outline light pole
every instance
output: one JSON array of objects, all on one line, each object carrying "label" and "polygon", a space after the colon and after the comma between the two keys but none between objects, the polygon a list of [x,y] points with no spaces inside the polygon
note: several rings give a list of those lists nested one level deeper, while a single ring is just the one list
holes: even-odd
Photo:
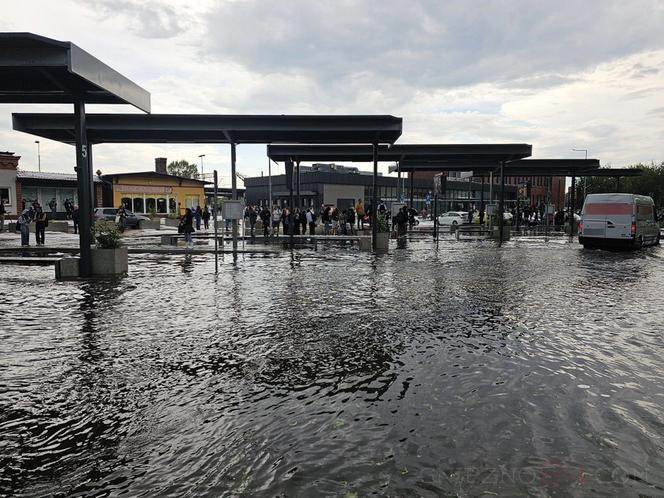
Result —
[{"label": "light pole", "polygon": [[38,162],[38,171],[41,172],[40,155],[40,141],[36,140],[35,143],[37,144]]},{"label": "light pole", "polygon": [[[585,160],[587,160],[588,150],[586,149],[578,149],[572,148],[572,151],[579,152],[584,152],[585,154]],[[585,201],[586,193],[587,182],[587,178],[588,177],[584,176],[584,183],[583,181],[584,189],[583,193],[584,197],[584,201]]]},{"label": "light pole", "polygon": [[203,159],[205,156],[205,154],[202,154],[198,156],[200,160],[201,178],[201,180],[204,180],[203,165]]}]

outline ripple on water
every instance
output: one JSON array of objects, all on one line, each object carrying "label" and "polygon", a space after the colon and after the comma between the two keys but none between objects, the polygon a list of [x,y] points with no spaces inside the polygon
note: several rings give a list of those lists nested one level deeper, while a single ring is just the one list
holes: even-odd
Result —
[{"label": "ripple on water", "polygon": [[294,265],[288,256],[244,256],[235,261],[225,255],[217,277],[211,256],[145,256],[133,262],[129,277],[113,281],[55,283],[49,267],[8,268],[0,284],[0,495],[82,494],[179,495],[185,494],[290,496],[339,495],[478,495],[485,492],[504,495],[663,494],[664,490],[662,367],[662,298],[659,291],[664,265],[659,248],[632,254],[589,251],[558,241],[517,240],[499,249],[488,243],[459,242],[444,238],[436,251],[428,241],[413,240],[406,250],[378,258],[352,250],[327,248],[298,254]]}]

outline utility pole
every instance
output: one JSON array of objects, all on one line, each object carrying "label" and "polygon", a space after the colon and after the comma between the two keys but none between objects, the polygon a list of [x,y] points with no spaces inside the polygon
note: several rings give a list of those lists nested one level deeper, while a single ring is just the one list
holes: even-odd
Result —
[{"label": "utility pole", "polygon": [[204,181],[203,162],[203,158],[205,157],[205,154],[202,154],[198,156],[200,160],[201,179],[202,180]]}]

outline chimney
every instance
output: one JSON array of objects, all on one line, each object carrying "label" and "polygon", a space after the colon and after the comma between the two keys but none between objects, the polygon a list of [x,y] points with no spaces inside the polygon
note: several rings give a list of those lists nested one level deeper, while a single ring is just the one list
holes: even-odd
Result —
[{"label": "chimney", "polygon": [[19,162],[20,156],[15,156],[13,152],[0,152],[0,169],[5,170],[16,170]]},{"label": "chimney", "polygon": [[155,172],[163,174],[167,174],[167,158],[157,157],[159,158],[155,158]]}]

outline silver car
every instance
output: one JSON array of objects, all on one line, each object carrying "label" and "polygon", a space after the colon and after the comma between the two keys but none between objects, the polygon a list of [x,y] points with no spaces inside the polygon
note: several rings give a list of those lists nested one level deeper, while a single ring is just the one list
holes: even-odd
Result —
[{"label": "silver car", "polygon": [[[94,220],[106,220],[115,221],[118,212],[118,208],[108,207],[103,207],[94,209]],[[141,215],[137,215],[131,211],[125,209],[126,216],[124,220],[124,226],[127,227],[138,228],[140,220],[149,220],[148,217]]]}]

